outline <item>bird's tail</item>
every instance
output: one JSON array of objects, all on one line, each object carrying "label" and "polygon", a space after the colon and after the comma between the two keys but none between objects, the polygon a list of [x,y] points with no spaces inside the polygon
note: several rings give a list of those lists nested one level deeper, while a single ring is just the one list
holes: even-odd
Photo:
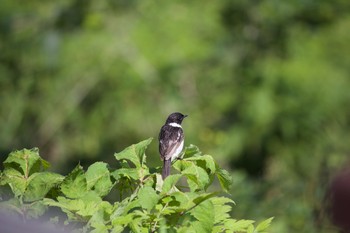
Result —
[{"label": "bird's tail", "polygon": [[171,159],[166,160],[165,158],[164,161],[162,172],[162,176],[163,180],[168,176],[170,175],[171,161]]}]

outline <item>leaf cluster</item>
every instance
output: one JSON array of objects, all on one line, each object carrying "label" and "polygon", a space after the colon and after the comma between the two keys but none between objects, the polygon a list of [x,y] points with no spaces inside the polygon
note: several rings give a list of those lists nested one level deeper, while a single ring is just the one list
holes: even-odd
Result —
[{"label": "leaf cluster", "polygon": [[[4,162],[4,169],[1,173],[0,186],[1,208],[18,215],[25,219],[35,219],[48,214],[50,209],[58,209],[60,214],[51,214],[51,222],[62,223],[67,227],[72,227],[78,232],[123,232],[127,231],[140,232],[265,232],[270,223],[272,218],[266,220],[254,227],[252,220],[238,220],[230,218],[230,212],[235,201],[228,197],[231,181],[229,173],[217,165],[212,156],[201,153],[197,147],[192,145],[186,148],[183,159],[176,161],[173,166],[178,172],[168,177],[163,181],[159,172],[159,168],[151,169],[147,167],[145,150],[152,140],[151,138],[130,146],[114,155],[120,168],[114,169],[110,168],[108,164],[103,162],[96,162],[88,167],[86,171],[79,164],[66,176],[47,171],[49,163],[40,157],[38,149],[28,149],[12,152]],[[213,183],[216,176],[222,188],[222,192],[208,192],[207,190]],[[107,195],[118,195],[118,201],[112,203],[105,200]]]}]

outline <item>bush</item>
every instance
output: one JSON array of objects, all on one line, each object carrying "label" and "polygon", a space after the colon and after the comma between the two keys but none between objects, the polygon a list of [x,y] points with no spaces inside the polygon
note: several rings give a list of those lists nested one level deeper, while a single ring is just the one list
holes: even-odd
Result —
[{"label": "bush", "polygon": [[[12,152],[4,162],[4,169],[1,173],[0,186],[1,208],[20,216],[24,220],[49,217],[51,222],[79,232],[121,232],[125,231],[142,232],[265,232],[273,218],[267,219],[254,227],[254,220],[237,220],[229,217],[233,202],[228,193],[231,182],[231,177],[227,171],[219,167],[212,157],[201,153],[196,146],[192,145],[186,148],[183,159],[175,162],[172,166],[179,172],[168,177],[163,181],[159,172],[160,168],[150,168],[146,166],[146,157],[145,150],[152,140],[151,138],[133,145],[114,155],[119,165],[118,169],[111,169],[107,163],[101,162],[94,162],[85,172],[82,166],[78,165],[66,176],[47,171],[50,164],[39,156],[39,150],[35,148]],[[216,176],[223,191],[207,192],[208,188],[212,185]],[[115,198],[113,203],[105,200]]]}]

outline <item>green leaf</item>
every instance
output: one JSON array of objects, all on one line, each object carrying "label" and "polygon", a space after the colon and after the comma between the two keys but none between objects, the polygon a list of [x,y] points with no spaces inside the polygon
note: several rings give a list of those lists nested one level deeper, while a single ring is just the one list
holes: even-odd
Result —
[{"label": "green leaf", "polygon": [[197,185],[194,185],[190,183],[189,184],[192,191],[196,191],[197,189],[201,190],[206,189],[206,187],[210,184],[210,180],[208,175],[204,169],[192,163],[192,165],[184,170],[183,169],[182,174],[195,183]]},{"label": "green leaf", "polygon": [[123,232],[123,231],[125,227],[121,226],[122,225],[113,224],[113,228],[111,232],[112,233],[119,233]]},{"label": "green leaf", "polygon": [[225,170],[220,168],[217,168],[216,173],[217,177],[222,188],[225,192],[229,192],[232,184],[232,178],[228,172],[228,171]]},{"label": "green leaf", "polygon": [[163,180],[161,175],[157,173],[155,177],[156,181],[155,187],[156,191],[162,192]]},{"label": "green leaf", "polygon": [[134,216],[132,220],[129,224],[129,226],[132,232],[143,233],[149,233],[149,228],[147,226],[143,226],[142,222],[146,219],[144,216],[136,216],[134,213]]},{"label": "green leaf", "polygon": [[207,201],[202,202],[197,206],[190,212],[199,222],[195,222],[192,224],[196,230],[196,232],[211,232],[214,225],[214,221],[215,217],[213,211],[211,211],[213,208],[213,204],[209,200],[205,200]]},{"label": "green leaf", "polygon": [[95,192],[91,192],[91,191],[79,199],[80,200],[83,202],[83,206],[77,211],[77,214],[84,217],[89,217],[93,215],[99,208],[101,206],[102,200]]},{"label": "green leaf", "polygon": [[176,201],[178,203],[177,206],[179,209],[184,209],[184,210],[189,208],[195,205],[192,200],[187,194],[183,192],[177,191],[178,192],[173,192],[170,197],[173,197]]},{"label": "green leaf", "polygon": [[185,153],[184,158],[199,156],[202,154],[198,147],[192,144],[189,145],[189,146],[185,148],[185,152],[183,153]]},{"label": "green leaf", "polygon": [[95,230],[91,232],[106,232],[104,231],[110,229],[111,226],[108,225],[109,217],[111,215],[113,207],[109,202],[104,201],[100,203],[100,204],[97,211],[93,214],[88,223],[91,227],[95,228]]},{"label": "green leaf", "polygon": [[181,174],[174,174],[176,175],[171,175],[167,177],[166,178],[164,181],[162,189],[162,193],[167,193],[175,186],[178,181],[182,176]]},{"label": "green leaf", "polygon": [[228,219],[230,218],[229,212],[230,212],[232,208],[231,205],[227,205],[230,203],[230,204],[233,203],[234,205],[234,201],[228,198],[224,197],[214,197],[209,200],[213,203],[214,207],[215,217],[215,219],[214,223],[217,224],[223,222]]},{"label": "green leaf", "polygon": [[249,225],[247,229],[247,233],[253,233],[254,231],[254,226],[253,225]]},{"label": "green leaf", "polygon": [[142,141],[136,144],[134,144],[128,147],[122,151],[118,153],[115,153],[114,155],[117,160],[129,160],[134,166],[138,168],[145,164],[146,158],[145,151],[147,147],[151,142],[153,139],[154,138],[149,138],[149,139]]},{"label": "green leaf", "polygon": [[39,173],[33,173],[28,180],[28,184],[25,191],[24,196],[24,200],[28,202],[39,200],[45,197],[45,196],[50,190],[52,188],[62,182],[64,178],[63,176],[55,173],[47,172],[43,172]]},{"label": "green leaf", "polygon": [[112,176],[118,181],[120,178],[125,177],[129,179],[136,180],[140,179],[139,178],[139,175],[138,168],[120,168],[111,173]]},{"label": "green leaf", "polygon": [[48,206],[58,207],[65,213],[66,213],[69,220],[76,220],[79,218],[74,213],[80,209],[82,209],[84,204],[82,200],[72,199],[68,199],[64,197],[60,196],[58,198],[57,196],[57,201],[51,199],[45,198],[44,197],[43,203]]},{"label": "green leaf", "polygon": [[94,228],[94,229],[88,232],[93,233],[109,233],[110,231],[109,232],[110,227],[107,226],[109,225],[99,225],[95,227]]},{"label": "green leaf", "polygon": [[180,172],[181,172],[186,169],[192,166],[193,166],[193,162],[184,160],[177,160],[173,165],[174,168]]},{"label": "green leaf", "polygon": [[133,219],[134,214],[132,213],[129,214],[120,216],[119,217],[114,219],[112,222],[112,223],[115,227],[115,225],[120,225],[125,226],[130,223]]},{"label": "green leaf", "polygon": [[61,186],[61,191],[69,198],[76,198],[81,197],[85,195],[87,191],[87,182],[82,167],[78,164],[73,170],[64,180]]},{"label": "green leaf", "polygon": [[266,230],[270,225],[272,221],[275,218],[273,217],[270,218],[265,220],[259,223],[257,227],[256,226],[256,231],[258,232],[262,232]]},{"label": "green leaf", "polygon": [[139,190],[138,195],[139,201],[141,206],[149,211],[157,204],[160,197],[159,196],[153,188],[149,187],[144,187]]},{"label": "green leaf", "polygon": [[10,186],[12,191],[15,195],[15,196],[19,196],[23,195],[27,186],[27,180],[20,171],[16,170],[17,169],[7,167],[4,171],[3,174],[2,178],[4,183],[6,183]]},{"label": "green leaf", "polygon": [[194,233],[198,232],[192,227],[194,226],[182,226],[175,232],[180,233]]},{"label": "green leaf", "polygon": [[208,170],[210,174],[211,174],[215,173],[216,169],[216,165],[214,160],[212,156],[208,155],[201,155],[203,156],[191,157],[186,159],[186,161],[202,161],[204,162],[203,166],[202,164],[197,164],[197,166],[199,166],[206,170]]},{"label": "green leaf", "polygon": [[107,164],[102,162],[97,162],[91,165],[90,165],[88,169],[85,174],[87,185],[87,189],[93,189],[98,195],[102,197],[107,195],[110,191],[113,185],[113,184],[110,179],[110,173],[107,167]]},{"label": "green leaf", "polygon": [[47,161],[43,160],[39,155],[39,151],[37,147],[32,149],[25,149],[17,151],[11,152],[7,158],[4,162],[4,165],[5,169],[8,168],[15,168],[15,169],[19,167],[22,174],[27,178],[32,174],[36,172],[40,172],[43,167],[45,169],[49,165]]},{"label": "green leaf", "polygon": [[199,195],[192,200],[196,205],[200,204],[200,203],[205,201],[209,199],[214,197],[214,196],[218,194],[218,192],[214,192],[212,193],[203,193]]},{"label": "green leaf", "polygon": [[228,219],[224,224],[225,228],[233,232],[246,231],[254,222],[255,221],[249,220],[239,220],[239,221],[232,219]]},{"label": "green leaf", "polygon": [[94,192],[90,192],[92,191],[86,193],[83,197],[76,199],[70,199],[60,196],[57,199],[57,201],[50,199],[45,198],[43,201],[45,205],[51,206],[55,206],[61,208],[62,211],[66,213],[71,220],[76,220],[80,218],[78,216],[84,217],[87,219],[86,220],[96,212],[104,202],[103,203],[102,199]]}]

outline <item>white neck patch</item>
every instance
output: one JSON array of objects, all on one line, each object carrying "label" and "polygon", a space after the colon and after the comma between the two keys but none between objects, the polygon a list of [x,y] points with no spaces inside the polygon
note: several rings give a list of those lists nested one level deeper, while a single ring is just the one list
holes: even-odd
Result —
[{"label": "white neck patch", "polygon": [[176,123],[172,122],[174,123],[171,123],[167,124],[173,127],[175,127],[182,128],[180,124]]}]

